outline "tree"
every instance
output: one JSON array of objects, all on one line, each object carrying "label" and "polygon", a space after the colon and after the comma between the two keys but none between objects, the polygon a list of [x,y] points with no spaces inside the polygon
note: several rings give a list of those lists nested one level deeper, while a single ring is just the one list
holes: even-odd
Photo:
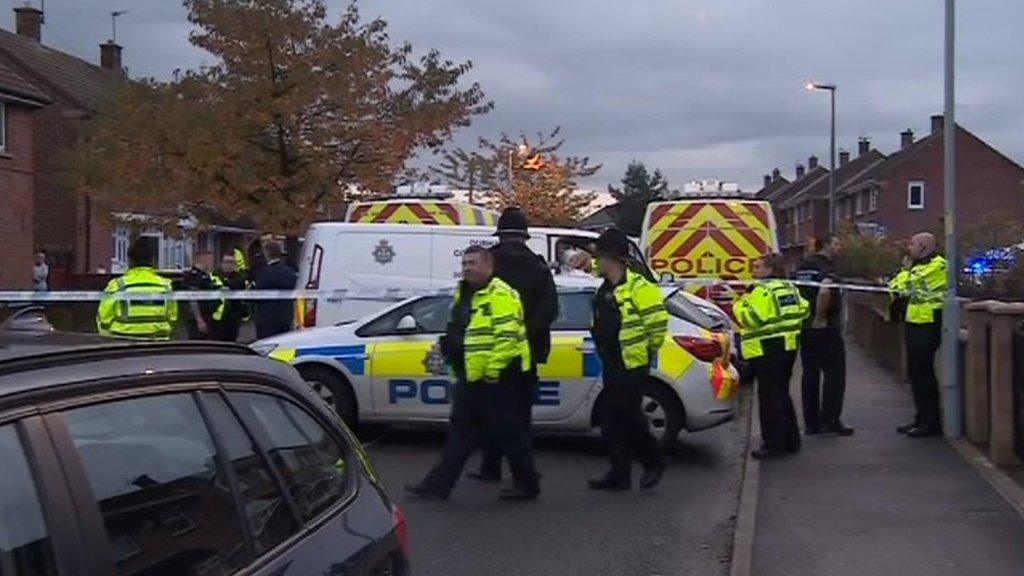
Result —
[{"label": "tree", "polygon": [[442,153],[442,163],[438,166],[429,168],[432,174],[442,179],[444,183],[454,188],[468,191],[470,204],[478,200],[474,196],[477,191],[486,190],[495,180],[495,172],[497,168],[492,160],[483,156],[477,152],[468,152],[462,149],[456,149]]},{"label": "tree", "polygon": [[532,143],[521,133],[516,139],[503,132],[496,141],[484,138],[479,140],[479,152],[457,151],[447,155],[441,169],[450,173],[453,160],[463,175],[469,171],[468,160],[474,158],[480,174],[488,177],[480,179],[480,186],[488,192],[483,193],[486,205],[499,210],[512,206],[521,208],[533,225],[564,226],[575,226],[584,216],[587,208],[595,198],[595,194],[576,190],[579,180],[595,174],[602,166],[590,164],[589,158],[572,156],[560,157],[557,153],[566,142],[559,138],[560,128],[556,128],[548,134],[538,133]]},{"label": "tree", "polygon": [[629,164],[622,180],[622,188],[616,188],[609,185],[608,191],[618,202],[618,226],[629,235],[640,236],[647,205],[651,202],[665,197],[668,190],[668,184],[661,172],[657,168],[651,175],[642,162],[634,160]]},{"label": "tree", "polygon": [[297,232],[327,205],[347,201],[356,190],[371,193],[386,191],[419,149],[439,149],[457,128],[469,125],[472,117],[492,109],[477,83],[461,89],[471,63],[453,63],[432,50],[416,60],[410,44],[392,45],[383,19],[363,21],[354,2],[335,24],[328,22],[325,0],[184,0],[189,20],[195,27],[189,40],[219,59],[215,66],[179,74],[170,82],[145,81],[127,83],[89,123],[66,168],[71,181],[100,204],[123,212],[175,213],[201,207],[229,216],[249,216],[262,228],[284,232]]}]

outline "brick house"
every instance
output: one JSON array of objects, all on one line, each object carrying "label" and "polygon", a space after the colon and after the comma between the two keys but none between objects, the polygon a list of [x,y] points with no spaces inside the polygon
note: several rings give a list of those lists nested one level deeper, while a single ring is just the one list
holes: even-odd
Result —
[{"label": "brick house", "polygon": [[33,115],[42,107],[52,102],[47,96],[12,69],[0,64],[0,203],[3,207],[0,211],[0,253],[0,288],[26,289],[31,287],[31,271],[35,246],[33,242],[34,204],[34,192],[36,175],[35,158],[33,151]]},{"label": "brick house", "polygon": [[[884,161],[838,188],[838,219],[856,222],[859,227],[873,229],[892,238],[903,239],[925,229],[940,234],[943,230],[944,196],[944,119],[940,114],[931,117],[931,132],[915,142],[913,131],[907,130],[901,134],[901,149],[893,153]],[[1024,220],[1024,168],[958,124],[956,138],[957,166],[957,206],[960,230],[987,216],[999,214],[1020,221]]]},{"label": "brick house", "polygon": [[[18,192],[22,216],[0,215],[0,235],[4,235],[17,217],[19,230],[32,229],[17,238],[28,247],[6,242],[0,246],[0,263],[13,258],[11,270],[20,269],[21,262],[31,260],[33,247],[47,250],[51,271],[51,288],[64,288],[69,275],[102,274],[121,271],[127,266],[127,249],[132,238],[139,235],[151,242],[161,268],[168,270],[182,269],[189,264],[191,254],[198,247],[210,248],[217,256],[247,242],[253,231],[241,222],[214,222],[200,231],[193,218],[182,218],[180,234],[171,237],[158,228],[145,228],[138,216],[121,220],[95,211],[88,197],[82,197],[62,182],[54,163],[76,140],[81,125],[126,77],[122,65],[122,47],[110,41],[99,46],[99,66],[42,44],[43,11],[29,6],[15,8],[16,33],[0,30],[0,67],[10,72],[0,75],[0,82],[18,87],[17,78],[37,92],[38,99],[24,98],[11,110],[19,113],[11,120],[22,128],[14,133],[15,123],[9,128],[12,140],[27,139],[21,150],[32,179],[21,178],[21,185],[32,192]],[[20,277],[8,281],[0,275],[0,287],[23,283]],[[0,155],[0,171],[4,170],[4,158]],[[26,213],[26,198],[30,199],[31,205]]]}]

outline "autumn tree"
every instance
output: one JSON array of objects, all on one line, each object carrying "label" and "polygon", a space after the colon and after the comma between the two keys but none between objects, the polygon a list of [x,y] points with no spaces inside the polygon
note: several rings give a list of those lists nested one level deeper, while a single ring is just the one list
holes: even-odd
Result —
[{"label": "autumn tree", "polygon": [[560,127],[548,133],[538,133],[532,142],[522,133],[516,138],[502,132],[497,140],[480,138],[478,152],[457,151],[446,155],[442,171],[453,161],[464,174],[468,169],[468,159],[475,158],[480,174],[489,176],[480,180],[480,186],[488,191],[482,194],[487,205],[498,210],[513,206],[521,208],[535,225],[574,226],[585,216],[586,210],[595,198],[595,194],[577,190],[579,181],[596,173],[601,166],[591,164],[588,157],[560,156],[558,152],[566,142],[559,137]]},{"label": "autumn tree", "polygon": [[443,152],[441,164],[430,167],[430,173],[452,188],[468,191],[469,202],[474,203],[478,198],[475,192],[485,191],[495,182],[497,167],[492,158],[486,158],[476,151],[468,152],[460,148]]},{"label": "autumn tree", "polygon": [[634,160],[628,166],[621,183],[621,188],[608,187],[608,192],[618,201],[618,219],[617,226],[629,234],[636,236],[640,235],[647,206],[651,202],[665,197],[668,191],[667,181],[658,168],[651,174],[642,162]]},{"label": "autumn tree", "polygon": [[173,81],[128,82],[90,122],[66,166],[72,182],[98,202],[113,209],[162,214],[204,208],[229,216],[248,216],[262,228],[286,232],[297,232],[326,206],[349,200],[353,192],[385,192],[419,150],[440,148],[456,130],[491,108],[477,84],[463,85],[471,63],[454,63],[433,50],[417,58],[409,44],[393,44],[383,19],[364,20],[353,2],[335,23],[329,21],[325,0],[184,0],[188,18],[195,27],[189,40],[218,59],[213,66],[177,74]]}]

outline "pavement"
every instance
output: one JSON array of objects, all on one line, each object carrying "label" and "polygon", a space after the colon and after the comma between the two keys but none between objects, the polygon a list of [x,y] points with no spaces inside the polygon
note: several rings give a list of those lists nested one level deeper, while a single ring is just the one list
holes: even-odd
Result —
[{"label": "pavement", "polygon": [[[844,421],[857,430],[853,437],[805,437],[804,448],[800,455],[760,463],[751,574],[762,576],[880,576],[1005,575],[1024,574],[1024,518],[943,438],[912,439],[895,433],[895,427],[911,419],[913,410],[908,386],[848,344],[848,381]],[[799,368],[793,378],[793,398],[799,400]]]},{"label": "pavement", "polygon": [[[662,483],[650,492],[599,493],[587,489],[586,480],[604,474],[608,461],[598,438],[542,437],[535,441],[536,462],[543,475],[540,500],[528,503],[498,502],[499,487],[461,479],[448,502],[425,502],[404,497],[402,484],[417,482],[439,457],[445,436],[439,431],[407,430],[363,431],[373,461],[389,490],[410,517],[413,571],[417,576],[487,574],[491,576],[604,576],[728,575],[740,477],[746,440],[746,417],[707,431],[684,435],[669,456],[669,467]],[[475,455],[467,468],[475,467],[478,461]]]}]

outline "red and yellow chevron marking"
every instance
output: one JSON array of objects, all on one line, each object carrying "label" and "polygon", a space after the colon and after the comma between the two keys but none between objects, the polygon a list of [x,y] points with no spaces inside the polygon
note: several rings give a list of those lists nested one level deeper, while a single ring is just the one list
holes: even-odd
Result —
[{"label": "red and yellow chevron marking", "polygon": [[356,223],[419,224],[431,225],[480,225],[491,226],[495,225],[497,215],[492,211],[483,209],[472,205],[447,202],[392,202],[388,203],[368,203],[356,205],[346,221]]},{"label": "red and yellow chevron marking", "polygon": [[646,249],[648,260],[656,274],[670,273],[674,278],[710,277],[728,280],[750,278],[753,262],[770,251],[772,234],[768,209],[762,202],[695,200],[659,204],[653,209],[648,220],[648,245]]}]

